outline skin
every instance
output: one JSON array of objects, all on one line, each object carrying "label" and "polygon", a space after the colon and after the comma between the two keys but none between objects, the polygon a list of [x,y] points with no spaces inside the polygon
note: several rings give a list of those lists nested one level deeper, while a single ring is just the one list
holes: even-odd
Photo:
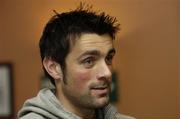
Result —
[{"label": "skin", "polygon": [[[52,69],[55,69],[54,73],[50,72],[52,77],[54,77],[57,89],[57,96],[60,101],[66,109],[85,119],[92,119],[96,108],[100,108],[106,106],[109,102],[109,94],[111,90],[112,63],[113,55],[114,57],[115,51],[113,45],[113,41],[111,37],[106,34],[102,35],[92,34],[83,34],[73,45],[69,53],[66,58],[66,63],[65,74],[63,74],[59,64],[52,61],[47,60],[46,63],[50,62],[50,64],[54,64]],[[64,75],[65,79],[63,79],[63,75]],[[63,80],[66,80],[65,84]]]}]

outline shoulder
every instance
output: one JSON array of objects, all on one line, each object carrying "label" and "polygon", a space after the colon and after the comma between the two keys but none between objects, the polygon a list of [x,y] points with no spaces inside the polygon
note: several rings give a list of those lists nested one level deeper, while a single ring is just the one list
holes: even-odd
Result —
[{"label": "shoulder", "polygon": [[32,113],[29,113],[19,118],[20,119],[46,119],[44,117],[36,113],[30,112]]},{"label": "shoulder", "polygon": [[129,116],[117,113],[116,114],[115,119],[136,119],[133,117]]},{"label": "shoulder", "polygon": [[136,119],[134,118],[133,117],[118,113],[117,110],[113,105],[110,104],[108,105],[104,108],[105,119]]}]

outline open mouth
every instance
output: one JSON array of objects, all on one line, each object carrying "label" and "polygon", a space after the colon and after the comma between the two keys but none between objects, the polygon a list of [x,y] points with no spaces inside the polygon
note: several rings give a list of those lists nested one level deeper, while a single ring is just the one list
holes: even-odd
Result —
[{"label": "open mouth", "polygon": [[102,90],[108,88],[107,86],[98,86],[100,87],[95,87],[91,89],[97,89],[101,90],[102,88]]}]

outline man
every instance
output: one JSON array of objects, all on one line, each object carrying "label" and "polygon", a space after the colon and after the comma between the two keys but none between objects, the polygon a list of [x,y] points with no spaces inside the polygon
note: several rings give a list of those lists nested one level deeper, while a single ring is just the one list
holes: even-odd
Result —
[{"label": "man", "polygon": [[82,4],[77,9],[72,11],[60,14],[58,13],[48,22],[45,28],[39,44],[43,67],[46,75],[48,76],[55,87],[55,89],[42,89],[36,97],[26,101],[22,109],[20,110],[18,115],[20,119],[132,119],[134,118],[124,115],[118,114],[114,107],[109,104],[109,94],[111,90],[112,60],[115,54],[115,50],[113,44],[113,40],[115,39],[115,35],[119,28],[118,27],[119,25],[114,17],[109,16],[104,13],[100,13],[98,14],[94,12],[89,8],[84,8]]}]

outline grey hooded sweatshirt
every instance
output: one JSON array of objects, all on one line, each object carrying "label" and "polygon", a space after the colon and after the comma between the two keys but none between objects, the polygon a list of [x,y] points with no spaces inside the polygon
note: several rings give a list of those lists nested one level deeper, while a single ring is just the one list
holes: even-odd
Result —
[{"label": "grey hooded sweatshirt", "polygon": [[[46,88],[41,90],[40,91],[37,96],[33,98],[28,100],[24,103],[23,108],[19,111],[18,115],[18,119],[82,119],[82,118],[66,110],[56,97],[54,93],[54,90],[51,90]],[[100,109],[97,109],[96,114],[96,119],[134,119],[134,118],[117,113],[116,109],[111,105],[109,105],[105,107]]]}]

